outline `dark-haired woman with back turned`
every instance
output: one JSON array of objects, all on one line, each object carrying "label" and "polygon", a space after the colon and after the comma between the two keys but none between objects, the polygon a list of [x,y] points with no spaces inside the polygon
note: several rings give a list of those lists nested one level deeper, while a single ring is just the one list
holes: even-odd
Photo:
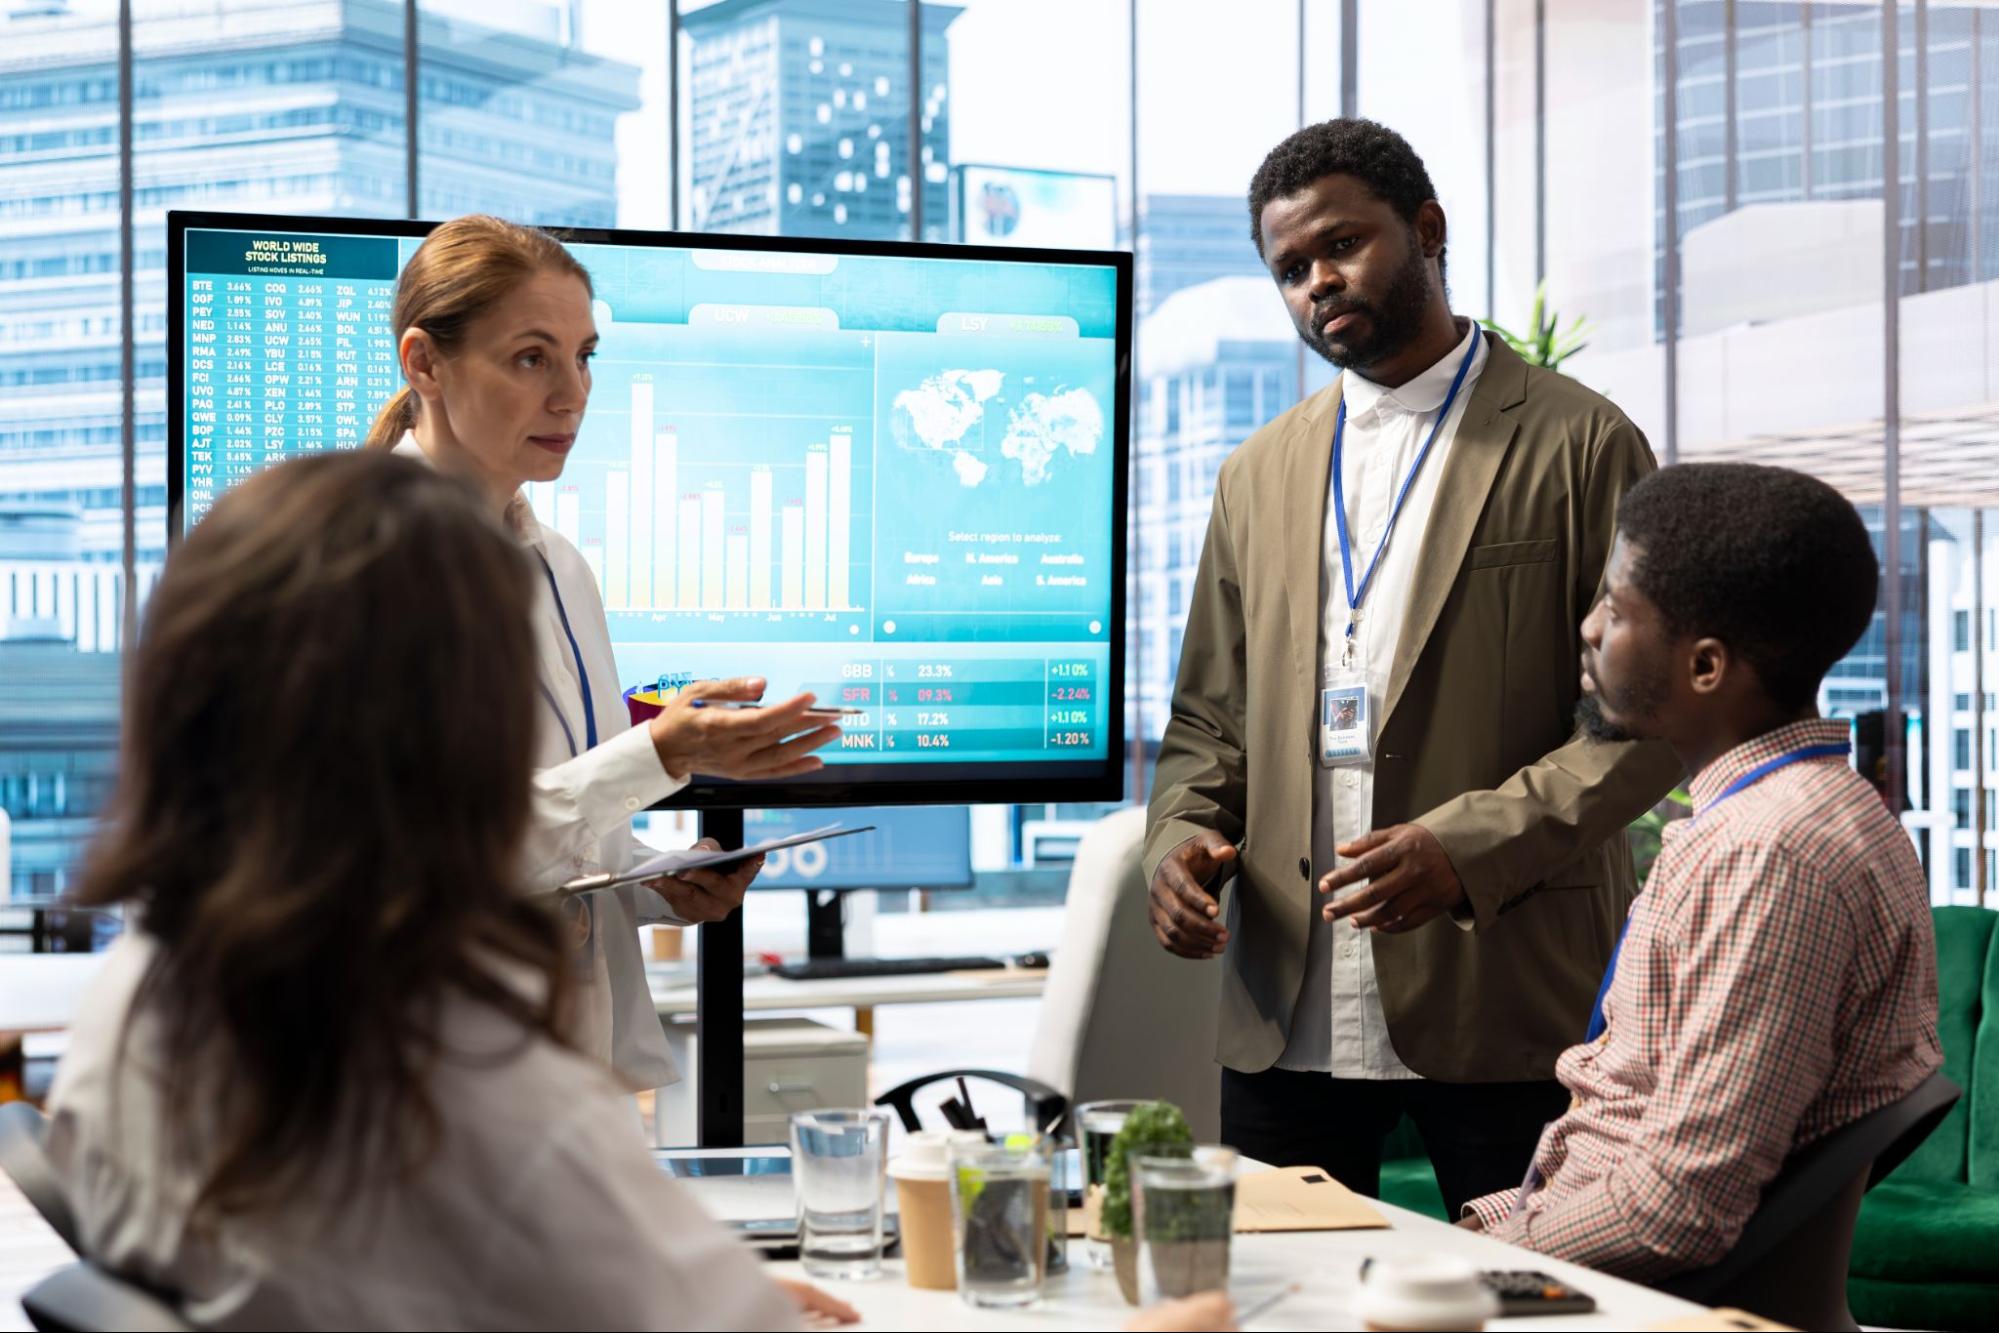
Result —
[{"label": "dark-haired woman with back turned", "polygon": [[258,476],[223,498],[166,565],[131,670],[118,795],[78,897],[92,906],[126,905],[132,918],[79,1017],[53,1092],[47,1144],[92,1259],[185,1296],[189,1316],[207,1327],[585,1327],[760,1328],[792,1325],[797,1311],[743,1249],[654,1167],[632,1127],[630,1100],[603,1066],[569,1045],[572,946],[552,911],[519,881],[537,725],[536,653],[526,608],[538,572],[473,490],[416,463],[375,453],[303,459]]}]

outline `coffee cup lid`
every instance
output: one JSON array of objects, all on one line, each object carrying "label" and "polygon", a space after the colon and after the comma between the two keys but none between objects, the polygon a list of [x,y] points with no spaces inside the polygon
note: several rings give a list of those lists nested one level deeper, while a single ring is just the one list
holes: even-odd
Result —
[{"label": "coffee cup lid", "polygon": [[1359,1311],[1365,1323],[1412,1329],[1475,1326],[1498,1315],[1498,1301],[1473,1265],[1450,1255],[1390,1257],[1373,1262],[1360,1289]]},{"label": "coffee cup lid", "polygon": [[977,1144],[985,1142],[985,1136],[976,1130],[929,1130],[912,1132],[904,1137],[902,1150],[889,1164],[889,1175],[910,1179],[945,1179],[948,1175],[948,1152],[951,1145],[968,1143]]}]

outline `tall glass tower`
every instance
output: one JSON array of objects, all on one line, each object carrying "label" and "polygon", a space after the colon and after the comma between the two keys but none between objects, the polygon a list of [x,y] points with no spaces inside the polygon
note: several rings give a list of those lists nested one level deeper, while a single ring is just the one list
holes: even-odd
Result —
[{"label": "tall glass tower", "polygon": [[956,5],[922,4],[922,161],[913,172],[909,157],[909,0],[722,0],[683,17],[692,46],[688,151],[692,163],[689,225],[700,231],[890,239],[907,238],[913,188],[922,187],[926,239],[944,239],[948,220],[948,162],[931,145],[948,143],[948,28],[961,11]]}]

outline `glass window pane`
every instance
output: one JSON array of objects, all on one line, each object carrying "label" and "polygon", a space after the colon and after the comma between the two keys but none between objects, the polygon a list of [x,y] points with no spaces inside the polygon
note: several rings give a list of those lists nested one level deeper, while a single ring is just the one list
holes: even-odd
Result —
[{"label": "glass window pane", "polygon": [[[1678,398],[1679,447],[1682,460],[1727,459],[1794,467],[1832,482],[1861,508],[1883,549],[1884,383],[1881,24],[1879,12],[1838,5],[1763,4],[1733,7],[1711,0],[1666,0],[1677,5],[1681,87],[1726,80],[1726,44],[1733,36],[1738,90],[1747,80],[1761,87],[1772,110],[1797,115],[1800,134],[1762,156],[1782,164],[1783,180],[1768,180],[1740,156],[1754,141],[1738,133],[1733,162],[1720,129],[1730,90],[1723,86],[1710,116],[1682,96],[1679,231],[1682,276]],[[1900,524],[1902,622],[1889,634],[1884,595],[1872,629],[1828,678],[1821,702],[1832,715],[1862,719],[1862,750],[1879,747],[1891,639],[1898,648],[1904,701],[1912,705],[1919,677],[1921,520],[1905,507]],[[1584,363],[1603,367],[1604,387],[1660,382],[1657,353],[1639,348]],[[1830,76],[1844,89],[1851,120],[1834,134],[1841,150],[1827,151],[1823,87]],[[1808,190],[1802,133],[1813,128]],[[1654,278],[1662,271],[1663,236],[1654,236]],[[1656,136],[1653,171],[1663,171],[1663,136]]]},{"label": "glass window pane", "polygon": [[[1153,0],[1139,0],[1138,14],[1139,289],[1138,374],[1152,400],[1186,390],[1173,411],[1146,411],[1135,424],[1138,457],[1185,468],[1203,484],[1184,488],[1178,500],[1142,497],[1132,516],[1136,549],[1127,714],[1133,734],[1155,747],[1168,718],[1184,615],[1171,612],[1170,588],[1189,584],[1201,553],[1219,462],[1268,417],[1297,400],[1301,372],[1326,382],[1330,372],[1309,368],[1284,307],[1253,246],[1247,208],[1247,184],[1267,153],[1298,127],[1299,6],[1291,0],[1254,0],[1231,7],[1227,23],[1199,8]],[[1308,70],[1307,104],[1318,115],[1338,113],[1337,3],[1306,7],[1306,23],[1325,59]],[[1251,394],[1227,392],[1226,383],[1250,388],[1265,373],[1274,377],[1278,392],[1260,406],[1240,406]]]},{"label": "glass window pane", "polygon": [[663,7],[637,0],[504,0],[420,0],[419,214],[433,220],[486,211],[521,223],[585,226],[662,226],[666,215],[665,102],[666,20]]},{"label": "glass window pane", "polygon": [[[938,239],[948,216],[947,164],[928,161],[912,174],[909,153],[909,0],[680,0],[681,224],[689,229],[749,234],[908,239],[914,190],[920,179],[927,239]],[[961,12],[955,5],[925,4],[922,13],[924,32],[920,114],[937,136],[948,135],[951,28]]]},{"label": "glass window pane", "polygon": [[[1363,0],[1357,12],[1357,111],[1398,131],[1422,158],[1448,222],[1445,276],[1457,313],[1478,318],[1496,313],[1486,309],[1484,46],[1484,0],[1440,0],[1423,6],[1388,0]],[[1441,63],[1450,72],[1444,77],[1435,77]]]},{"label": "glass window pane", "polygon": [[[940,41],[947,53],[946,80],[926,87],[921,130],[926,178],[945,180],[945,210],[934,212],[926,194],[924,239],[978,244],[1108,249],[1127,248],[1130,141],[1127,5],[1124,0],[968,0],[941,30],[934,21],[925,31],[925,67],[931,66]],[[1007,854],[996,864],[978,865],[989,876],[980,895],[934,899],[932,908],[990,906],[1002,884],[1009,907],[1061,902],[1067,890],[1064,871],[1078,839],[1068,836],[1016,836],[993,845]],[[1111,806],[1070,807],[1058,827],[1076,833]],[[1181,479],[1177,473],[1140,476],[1142,490],[1179,496]],[[1034,92],[1023,96],[1021,72],[1034,70]],[[1025,816],[1014,810],[1006,818],[1017,828]]]},{"label": "glass window pane", "polygon": [[49,897],[69,888],[110,781],[116,748],[122,573],[121,315],[119,301],[118,96],[114,5],[30,6],[0,20],[0,375],[0,682],[0,824],[0,897]]},{"label": "glass window pane", "polygon": [[[1548,305],[1566,327],[1577,319],[1587,322],[1586,347],[1562,369],[1608,394],[1660,449],[1664,432],[1661,358],[1654,318],[1655,169],[1652,148],[1659,108],[1652,28],[1643,10],[1631,5],[1613,22],[1586,0],[1551,0],[1547,7],[1546,281]],[[1499,319],[1509,325],[1526,322],[1533,293],[1531,280],[1504,283]],[[1511,76],[1532,79],[1531,64]]]},{"label": "glass window pane", "polygon": [[[944,32],[949,52],[948,87],[927,90],[938,112],[926,115],[923,137],[927,173],[948,169],[947,209],[939,216],[925,215],[925,237],[971,243],[1116,248],[1128,237],[1126,211],[1130,141],[1127,5],[1124,0],[969,0]],[[1021,72],[1034,70],[1034,93],[1023,96]]]},{"label": "glass window pane", "polygon": [[[1995,690],[1999,690],[1999,647],[1988,632],[1999,597],[1999,408],[1985,374],[1999,334],[1983,311],[1994,279],[1991,251],[1976,242],[1999,228],[1999,203],[1988,184],[1995,132],[1991,71],[1999,65],[1999,17],[1978,7],[1932,4],[1927,7],[1925,41],[1919,46],[1912,5],[1903,5],[1904,181],[1903,278],[1899,455],[1903,505],[1909,506],[1922,541],[1910,579],[1911,636],[1922,657],[1903,683],[1915,738],[1909,754],[1911,813],[1904,818],[1928,854],[1934,901],[1999,906],[1992,851],[1999,843]],[[1980,145],[1968,135],[1973,84],[1982,86]],[[1917,63],[1920,59],[1926,94],[1923,122],[1915,123]],[[1927,215],[1920,231],[1914,212],[1919,192]],[[1957,873],[1948,880],[1937,869],[1948,863]]]},{"label": "glass window pane", "polygon": [[[1999,18],[1977,6],[1930,4],[1919,28],[1914,4],[1900,5],[1901,84],[1900,371],[1899,470],[1902,496],[1917,537],[1905,581],[1910,664],[1902,680],[1910,724],[1908,824],[1928,855],[1935,901],[1998,904],[1989,851],[1999,840],[1992,816],[1995,777],[1993,692],[1999,676],[1999,655],[1976,627],[1990,622],[1999,589],[1999,409],[1982,369],[1994,353],[1995,331],[1982,311],[1993,279],[1991,253],[1977,242],[1999,226],[1999,206],[1987,183],[1994,112],[1990,73],[1999,59]],[[1974,86],[1979,92],[1979,144],[1970,135]],[[1963,871],[1952,883],[1936,869],[1952,861]]]},{"label": "glass window pane", "polygon": [[[134,5],[134,224],[139,243],[135,270],[137,546],[141,592],[152,585],[165,552],[165,221],[169,209],[235,210],[309,215],[401,216],[405,210],[402,14],[389,6],[312,10],[274,0],[138,0]],[[263,420],[281,421],[287,408],[283,385],[269,382],[245,387],[238,408]]]}]

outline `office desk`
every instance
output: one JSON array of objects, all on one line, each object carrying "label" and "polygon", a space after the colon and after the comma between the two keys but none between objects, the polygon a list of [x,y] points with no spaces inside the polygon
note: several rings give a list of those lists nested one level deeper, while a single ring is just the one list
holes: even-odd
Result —
[{"label": "office desk", "polygon": [[[1352,1313],[1361,1260],[1403,1253],[1453,1254],[1480,1268],[1542,1270],[1594,1297],[1599,1307],[1592,1315],[1494,1321],[1491,1329],[1633,1329],[1698,1313],[1700,1306],[1638,1285],[1540,1255],[1384,1203],[1375,1205],[1391,1224],[1388,1230],[1279,1234],[1237,1234],[1232,1249],[1231,1288],[1239,1305],[1247,1306],[1290,1282],[1304,1288],[1252,1322],[1253,1329],[1357,1329]],[[905,1283],[900,1260],[888,1259],[884,1276],[871,1282],[823,1284],[862,1311],[861,1330],[1004,1329],[1038,1330],[1120,1327],[1133,1311],[1122,1300],[1113,1275],[1087,1268],[1081,1241],[1071,1241],[1071,1271],[1051,1280],[1049,1292],[1037,1306],[1021,1311],[984,1311],[966,1306],[954,1293],[915,1290]],[[779,1177],[772,1193],[760,1198],[738,1182],[686,1182],[707,1207],[721,1217],[764,1215],[774,1199],[779,1215],[789,1208],[788,1179]],[[775,1275],[805,1278],[798,1263],[772,1264]]]},{"label": "office desk", "polygon": [[44,1032],[65,1029],[72,1023],[86,993],[102,968],[103,953],[8,955],[0,959],[0,1030],[15,1032]]},{"label": "office desk", "polygon": [[[852,1008],[861,1016],[882,1005],[1039,998],[1045,985],[1047,970],[1005,969],[967,972],[793,981],[767,975],[747,979],[743,988],[746,1011]],[[695,989],[691,982],[680,982],[661,969],[648,968],[655,1008],[663,1020],[695,1013]],[[871,1024],[857,1023],[858,1030],[869,1031]]]}]

